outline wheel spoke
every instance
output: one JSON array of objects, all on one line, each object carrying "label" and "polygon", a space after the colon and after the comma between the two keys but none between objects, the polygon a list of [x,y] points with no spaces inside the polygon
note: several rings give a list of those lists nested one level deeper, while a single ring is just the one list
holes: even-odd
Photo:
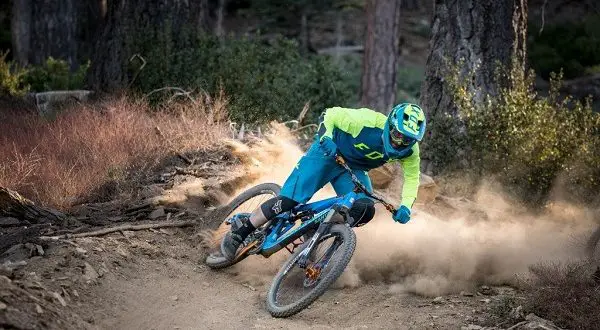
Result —
[{"label": "wheel spoke", "polygon": [[[331,236],[324,239],[320,239],[309,257],[309,261],[307,267],[303,268],[298,265],[299,253],[292,266],[287,272],[281,282],[279,288],[276,298],[276,302],[282,306],[290,304],[304,297],[310,293],[318,283],[326,274],[327,267],[322,267],[321,262],[327,254],[333,255],[337,251],[341,244],[339,242],[340,238],[336,236]],[[320,254],[321,251],[326,253]]]},{"label": "wheel spoke", "polygon": [[222,211],[217,211],[220,223],[216,229],[203,232],[203,243],[208,253],[208,255],[205,261],[208,266],[212,268],[223,268],[228,267],[244,259],[256,245],[251,242],[253,236],[249,236],[248,240],[236,257],[234,261],[229,261],[222,256],[220,250],[220,245],[224,235],[231,229],[228,219],[237,214],[246,213],[250,213],[267,200],[279,194],[280,188],[277,184],[269,183],[265,183],[250,188],[236,197],[223,207]]},{"label": "wheel spoke", "polygon": [[299,260],[304,250],[298,249],[283,266],[275,277],[267,295],[267,308],[273,317],[287,317],[299,312],[308,306],[321,296],[337,279],[342,273],[352,258],[356,244],[356,236],[352,229],[346,225],[340,224],[334,224],[327,235],[321,236],[308,257],[308,263],[305,268],[300,267]]}]

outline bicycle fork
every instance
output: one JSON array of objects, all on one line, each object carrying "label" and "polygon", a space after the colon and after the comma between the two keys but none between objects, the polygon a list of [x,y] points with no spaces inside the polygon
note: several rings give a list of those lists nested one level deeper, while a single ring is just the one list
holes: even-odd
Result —
[{"label": "bicycle fork", "polygon": [[325,219],[319,226],[315,233],[309,241],[307,246],[301,253],[298,259],[298,264],[301,268],[305,268],[307,266],[308,258],[314,248],[315,244],[323,234],[327,233],[330,229],[332,225],[331,220],[336,211],[334,209],[330,209],[327,214]]}]

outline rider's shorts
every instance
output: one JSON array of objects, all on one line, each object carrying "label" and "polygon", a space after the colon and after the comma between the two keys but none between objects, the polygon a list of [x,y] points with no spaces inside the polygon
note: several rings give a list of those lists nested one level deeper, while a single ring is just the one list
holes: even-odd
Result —
[{"label": "rider's shorts", "polygon": [[[299,203],[305,203],[309,201],[313,195],[328,183],[331,183],[337,195],[340,196],[352,191],[354,187],[350,175],[339,165],[338,165],[333,157],[325,156],[323,151],[319,143],[315,141],[306,153],[296,165],[292,172],[286,180],[282,187],[280,195],[290,198]],[[361,183],[370,191],[372,191],[372,185],[370,180],[366,171],[355,170],[354,173]]]}]

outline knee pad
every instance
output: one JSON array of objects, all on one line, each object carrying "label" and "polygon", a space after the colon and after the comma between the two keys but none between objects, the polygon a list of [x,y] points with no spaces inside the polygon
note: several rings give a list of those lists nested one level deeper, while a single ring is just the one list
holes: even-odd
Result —
[{"label": "knee pad", "polygon": [[261,207],[263,214],[267,220],[270,220],[282,213],[289,211],[299,203],[287,197],[281,196],[276,197],[272,198],[262,204]]},{"label": "knee pad", "polygon": [[369,198],[360,198],[355,201],[352,207],[349,211],[349,215],[354,219],[354,223],[349,225],[358,227],[363,225],[367,223],[372,220],[375,214],[375,208],[373,200]]}]

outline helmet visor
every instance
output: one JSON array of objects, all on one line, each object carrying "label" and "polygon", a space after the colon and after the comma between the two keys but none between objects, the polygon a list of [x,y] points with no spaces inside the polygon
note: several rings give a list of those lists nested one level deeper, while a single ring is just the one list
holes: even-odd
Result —
[{"label": "helmet visor", "polygon": [[394,148],[400,148],[405,147],[409,145],[413,142],[412,138],[406,136],[399,131],[398,131],[394,125],[390,125],[390,142]]}]

